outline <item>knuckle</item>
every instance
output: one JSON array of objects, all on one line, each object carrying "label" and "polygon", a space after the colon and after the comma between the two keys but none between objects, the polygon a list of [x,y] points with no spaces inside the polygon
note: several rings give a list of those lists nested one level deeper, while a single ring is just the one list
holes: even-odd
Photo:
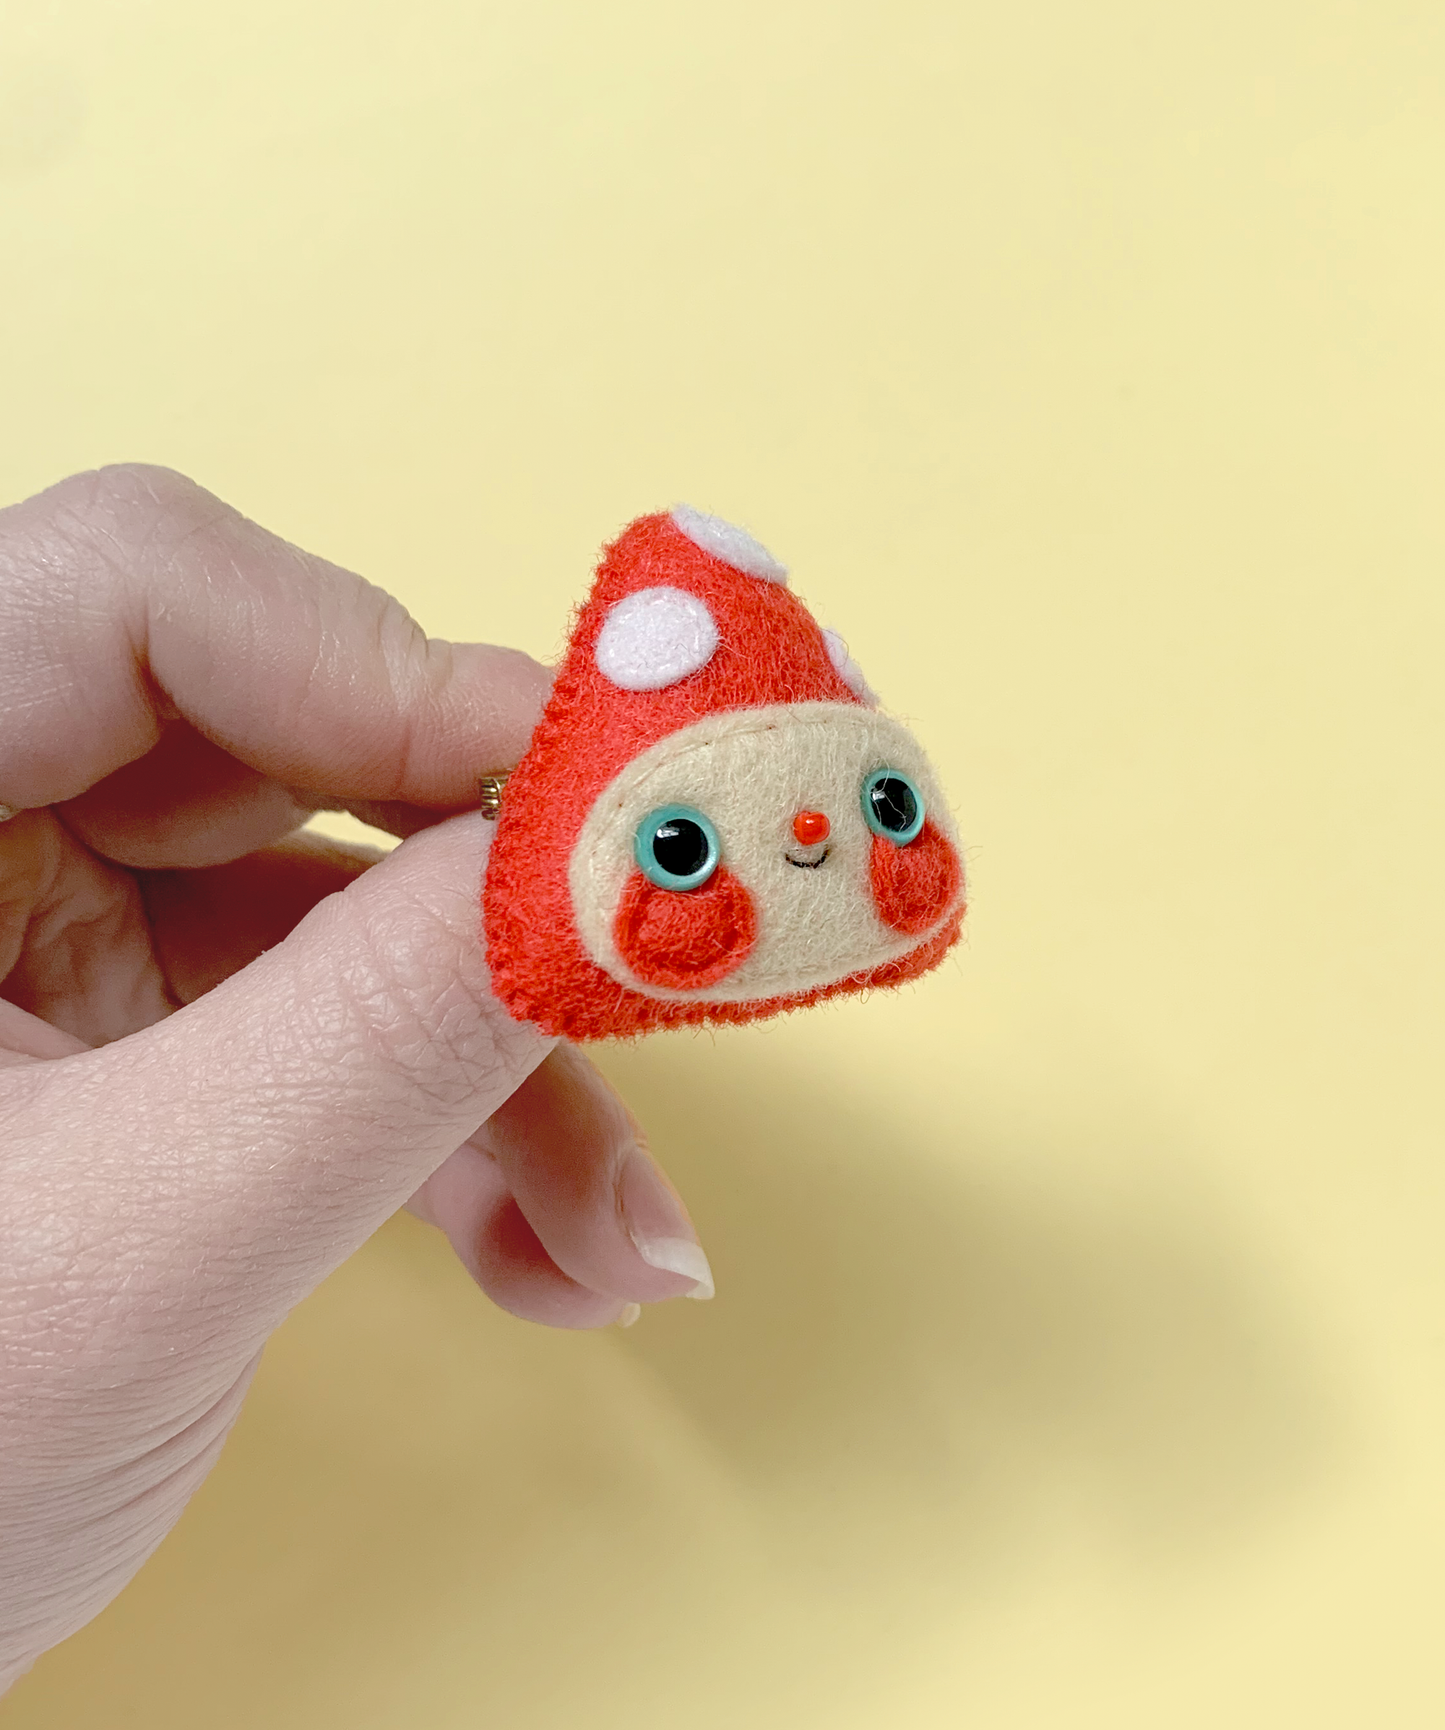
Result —
[{"label": "knuckle", "polygon": [[136,462],[111,463],[68,478],[52,489],[52,496],[72,498],[77,506],[145,506],[155,509],[184,506],[198,496],[205,496],[202,488],[180,472],[163,466]]},{"label": "knuckle", "polygon": [[60,525],[82,541],[115,538],[127,546],[143,545],[152,538],[158,526],[172,520],[190,520],[205,501],[217,504],[200,486],[176,471],[148,464],[117,463],[66,478],[41,496]]},{"label": "knuckle", "polygon": [[104,576],[125,580],[158,554],[230,512],[228,507],[180,472],[149,464],[119,463],[72,475],[6,513],[16,565],[91,581]]}]

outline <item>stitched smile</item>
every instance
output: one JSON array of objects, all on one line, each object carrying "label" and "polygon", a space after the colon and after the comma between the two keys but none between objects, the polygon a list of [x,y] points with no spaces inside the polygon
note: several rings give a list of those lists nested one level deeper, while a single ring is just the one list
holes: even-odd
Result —
[{"label": "stitched smile", "polygon": [[829,856],[831,849],[825,845],[820,856],[813,860],[797,858],[790,853],[785,854],[789,864],[797,868],[808,869],[818,869],[824,864]]}]

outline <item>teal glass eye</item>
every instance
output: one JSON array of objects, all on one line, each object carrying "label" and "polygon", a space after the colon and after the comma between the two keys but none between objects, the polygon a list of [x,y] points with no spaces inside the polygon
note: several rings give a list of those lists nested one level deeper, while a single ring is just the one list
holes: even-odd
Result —
[{"label": "teal glass eye", "polygon": [[721,852],[717,833],[707,816],[682,804],[656,808],[639,824],[634,837],[634,858],[645,876],[658,887],[680,891],[697,889],[710,879],[720,862]]},{"label": "teal glass eye", "polygon": [[882,768],[866,776],[862,787],[861,804],[866,823],[873,832],[902,847],[915,839],[923,827],[925,808],[921,792],[908,776],[895,768]]}]

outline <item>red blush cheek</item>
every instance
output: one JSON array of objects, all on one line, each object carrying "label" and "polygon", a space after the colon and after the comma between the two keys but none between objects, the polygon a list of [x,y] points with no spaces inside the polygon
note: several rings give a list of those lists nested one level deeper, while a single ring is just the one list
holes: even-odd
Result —
[{"label": "red blush cheek", "polygon": [[717,982],[739,965],[752,950],[757,936],[756,910],[746,888],[725,869],[719,868],[703,887],[689,891],[664,890],[635,870],[624,888],[614,925],[614,938],[622,959],[639,980],[651,985],[680,990],[704,988]]},{"label": "red blush cheek", "polygon": [[959,858],[951,843],[928,820],[915,840],[901,847],[879,835],[873,838],[870,865],[871,888],[879,916],[886,925],[903,935],[915,936],[929,929],[940,919],[957,897],[963,880]]}]

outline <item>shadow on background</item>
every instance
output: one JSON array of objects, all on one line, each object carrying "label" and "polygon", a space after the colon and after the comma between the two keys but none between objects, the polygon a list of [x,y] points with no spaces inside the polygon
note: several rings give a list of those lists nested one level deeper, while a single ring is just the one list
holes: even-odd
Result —
[{"label": "shadow on background", "polygon": [[518,1728],[672,1724],[680,1690],[699,1730],[748,1722],[748,1701],[765,1693],[778,1722],[890,1722],[887,1691],[936,1637],[958,1647],[989,1640],[989,1612],[1015,1582],[1038,1591],[1058,1532],[1097,1526],[1111,1550],[1151,1581],[1266,1529],[1327,1457],[1339,1429],[1283,1293],[1270,1289],[1224,1222],[1188,1191],[1171,1148],[1036,1147],[1023,1129],[1008,1147],[913,1108],[906,1060],[862,1077],[854,1096],[789,1041],[665,1038],[603,1055],[696,1213],[720,1278],[716,1303],[658,1306],[630,1333],[557,1336],[498,1315],[470,1287],[435,1232],[400,1220],[311,1298],[275,1339],[221,1467],[144,1574],[96,1624],[48,1658],[0,1709],[6,1730],[199,1724],[224,1699],[230,1722],[313,1729],[476,1723],[467,1675],[476,1667],[489,1721]]},{"label": "shadow on background", "polygon": [[774,1537],[801,1543],[820,1561],[865,1569],[872,1561],[950,1576],[1020,1542],[1036,1517],[1072,1512],[1099,1522],[1137,1562],[1162,1565],[1245,1533],[1300,1489],[1333,1444],[1337,1416],[1288,1302],[1205,1195],[1189,1192],[1191,1174],[1177,1152],[1126,1129],[1102,1150],[1083,1126],[1077,1147],[991,1146],[962,1121],[942,1128],[911,1110],[907,1075],[864,1077],[851,1097],[834,1071],[816,1077],[758,1051],[747,1068],[698,1042],[664,1041],[608,1054],[607,1063],[704,1228],[722,1291],[703,1324],[679,1305],[652,1310],[625,1341],[765,1510]]}]

